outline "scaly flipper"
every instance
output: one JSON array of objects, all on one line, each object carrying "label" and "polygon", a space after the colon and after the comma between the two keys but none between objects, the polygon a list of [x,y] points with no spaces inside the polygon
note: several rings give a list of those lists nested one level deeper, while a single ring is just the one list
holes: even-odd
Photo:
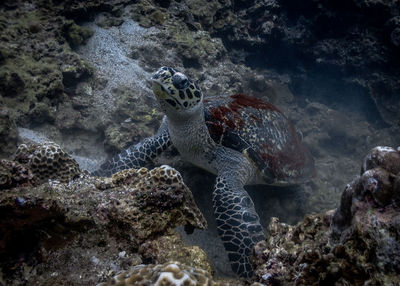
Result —
[{"label": "scaly flipper", "polygon": [[243,187],[247,179],[246,174],[250,167],[247,160],[234,160],[235,155],[241,157],[238,153],[231,154],[229,160],[225,154],[223,161],[230,161],[220,171],[217,178],[213,195],[213,204],[215,217],[216,219],[218,232],[222,240],[230,261],[232,269],[238,275],[245,278],[250,278],[254,275],[250,259],[252,249],[257,242],[266,239],[253,203],[250,197]]},{"label": "scaly flipper", "polygon": [[115,173],[122,170],[132,168],[139,168],[144,166],[149,163],[164,151],[167,147],[171,145],[170,136],[167,129],[165,121],[160,128],[156,135],[147,138],[133,146],[130,147],[121,153],[117,155],[107,162],[101,165],[99,169],[92,173],[97,176],[110,176]]}]

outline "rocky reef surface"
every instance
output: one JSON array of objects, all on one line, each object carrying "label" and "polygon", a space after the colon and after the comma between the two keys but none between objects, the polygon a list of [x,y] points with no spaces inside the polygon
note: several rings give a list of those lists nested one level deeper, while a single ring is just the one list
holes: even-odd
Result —
[{"label": "rocky reef surface", "polygon": [[272,219],[269,226],[269,240],[258,244],[255,249],[256,263],[258,267],[256,271],[257,279],[268,285],[398,285],[400,281],[399,255],[400,251],[400,227],[400,148],[396,149],[388,147],[376,147],[365,157],[361,170],[361,175],[348,184],[342,194],[339,208],[324,213],[307,216],[295,226],[282,223],[276,218]]},{"label": "rocky reef surface", "polygon": [[[343,188],[358,171],[360,159],[374,146],[398,146],[400,141],[399,84],[399,2],[378,0],[324,1],[302,1],[270,0],[266,1],[218,0],[146,0],[44,1],[40,0],[14,1],[5,0],[0,3],[0,157],[4,158],[0,167],[2,188],[42,183],[26,161],[10,157],[16,150],[19,143],[42,143],[48,140],[55,142],[76,160],[81,169],[92,170],[104,159],[154,133],[158,126],[161,116],[147,81],[153,71],[164,64],[177,67],[194,78],[207,96],[240,92],[252,95],[271,102],[283,111],[301,132],[315,159],[317,170],[314,180],[302,186],[286,188],[273,188],[257,186],[247,188],[254,199],[266,229],[270,216],[278,216],[281,222],[296,224],[305,214],[322,212],[338,207]],[[181,161],[172,150],[156,164],[171,164],[180,171],[210,225],[207,232],[198,231],[191,237],[180,231],[185,240],[199,244],[208,254],[219,274],[232,275],[215,230],[211,205],[211,193],[214,177]]]},{"label": "rocky reef surface", "polygon": [[91,177],[86,171],[81,171],[74,160],[57,145],[49,142],[44,144],[20,145],[14,160],[0,160],[0,285],[105,285],[326,285],[398,285],[400,278],[399,274],[400,230],[400,148],[376,147],[369,152],[363,162],[360,175],[346,186],[338,208],[321,214],[308,215],[295,226],[279,222],[279,218],[272,218],[268,230],[269,238],[257,244],[254,251],[255,278],[247,281],[213,278],[214,268],[207,255],[200,247],[187,245],[173,228],[183,224],[187,233],[193,233],[194,228],[203,229],[207,227],[207,222],[194,201],[192,194],[176,170],[166,165],[149,170],[145,168],[124,170],[115,174],[110,178]]},{"label": "rocky reef surface", "polygon": [[[195,203],[191,193],[176,170],[167,166],[163,166],[153,169],[126,170],[116,174],[109,178],[94,178],[70,165],[77,166],[76,162],[55,144],[47,144],[19,147],[16,159],[31,154],[29,162],[1,160],[0,187],[0,285],[92,285],[119,271],[141,263],[164,263],[171,260],[181,262],[190,267],[198,267],[211,274],[210,263],[204,251],[195,246],[187,246],[172,229],[179,225],[184,225],[187,232],[193,232],[194,228],[205,229],[207,223]],[[47,163],[39,166],[29,163],[44,158]],[[42,152],[49,148],[54,148],[53,152]],[[59,164],[56,172],[52,167]]]}]

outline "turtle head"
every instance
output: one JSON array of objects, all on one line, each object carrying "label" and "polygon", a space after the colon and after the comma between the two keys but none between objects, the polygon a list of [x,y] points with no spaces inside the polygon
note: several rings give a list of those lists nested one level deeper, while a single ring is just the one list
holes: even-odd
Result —
[{"label": "turtle head", "polygon": [[203,95],[196,83],[195,83],[186,75],[170,67],[161,67],[151,78],[153,91],[157,98],[164,112],[168,115],[189,115],[200,109],[202,106]]}]

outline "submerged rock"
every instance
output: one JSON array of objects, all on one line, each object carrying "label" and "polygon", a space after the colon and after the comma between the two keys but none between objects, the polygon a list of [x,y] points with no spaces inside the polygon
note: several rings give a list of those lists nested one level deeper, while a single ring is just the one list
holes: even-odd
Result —
[{"label": "submerged rock", "polygon": [[25,184],[29,185],[34,183],[33,176],[32,172],[27,168],[23,165],[13,161],[4,159],[0,161],[0,190],[14,187],[18,186],[22,186]]},{"label": "submerged rock", "polygon": [[[9,113],[10,113],[8,109],[0,106],[0,137],[4,140],[0,140],[0,158],[8,156],[12,154],[15,150],[17,144],[18,138],[17,128]],[[2,104],[1,97],[0,99],[0,104]]]},{"label": "submerged rock", "polygon": [[[206,256],[199,248],[186,246],[177,235],[172,232],[172,228],[183,224],[188,232],[196,228],[204,229],[207,223],[197,207],[190,191],[183,182],[179,173],[168,166],[164,166],[150,170],[143,168],[138,170],[130,169],[115,174],[110,178],[96,178],[79,171],[75,161],[57,145],[49,143],[20,147],[16,157],[19,161],[2,160],[0,165],[1,185],[3,189],[0,193],[0,282],[9,285],[20,285],[24,283],[43,285],[93,285],[122,270],[149,260],[149,254],[156,261],[164,261],[169,258],[177,260],[187,261],[187,257],[180,257],[172,244],[181,245],[191,257],[197,257],[199,263],[194,265],[211,269]],[[149,245],[155,246],[160,238],[167,234],[157,251],[149,251]],[[40,179],[40,185],[31,186],[31,177]],[[58,164],[59,172],[52,172],[54,164]],[[142,250],[142,254],[138,253],[139,246]],[[68,182],[60,183],[68,178]]]},{"label": "submerged rock", "polygon": [[78,177],[81,172],[77,163],[72,157],[61,149],[60,145],[50,142],[43,142],[45,143],[33,144],[22,144],[18,147],[14,156],[14,160],[19,163],[24,164],[31,170],[37,183],[42,183],[50,179],[56,179],[62,182],[66,182],[75,178]]},{"label": "submerged rock", "polygon": [[400,239],[400,212],[399,203],[400,151],[389,147],[375,147],[366,157],[363,164],[361,176],[346,186],[342,196],[340,207],[335,211],[329,211],[323,214],[309,215],[295,227],[279,222],[278,218],[273,218],[269,226],[269,241],[259,243],[255,250],[255,260],[258,267],[256,271],[257,279],[268,285],[363,285],[367,284],[376,285],[397,285],[400,281]]},{"label": "submerged rock", "polygon": [[[180,225],[184,225],[188,231],[193,230],[193,228],[206,229],[207,223],[195,203],[191,193],[184,183],[180,174],[174,169],[165,165],[151,170],[144,168],[138,170],[132,169],[124,170],[113,175],[110,179],[106,179],[97,183],[97,187],[101,189],[116,188],[122,188],[118,194],[113,192],[112,197],[112,201],[120,199],[119,204],[110,202],[115,210],[121,212],[118,216],[118,220],[123,221],[135,229],[135,235],[140,243],[151,237],[155,237],[159,233],[163,233],[170,228]],[[115,214],[108,214],[109,205],[102,203],[98,210],[107,214],[106,218],[112,220]]]},{"label": "submerged rock", "polygon": [[85,27],[78,26],[75,22],[71,20],[68,20],[64,22],[63,29],[64,35],[66,39],[71,46],[71,47],[75,47],[86,43],[88,38],[92,37],[93,31]]},{"label": "submerged rock", "polygon": [[[243,282],[239,281],[219,280],[215,280],[211,277],[210,273],[202,269],[191,267],[178,262],[166,262],[168,263],[153,265],[138,265],[127,271],[121,272],[108,282],[98,284],[97,286],[126,285],[126,286],[131,285],[143,286],[150,285],[161,286],[165,285],[172,286],[184,285],[191,286],[236,286],[247,285]],[[251,286],[261,286],[262,284],[256,282],[251,284]]]},{"label": "submerged rock", "polygon": [[213,273],[213,269],[209,260],[205,252],[199,246],[186,246],[178,233],[172,232],[172,233],[157,238],[153,240],[149,240],[139,246],[139,253],[146,263],[157,264],[163,264],[172,261],[178,261],[188,266],[202,269],[211,274]]},{"label": "submerged rock", "polygon": [[139,265],[134,267],[130,270],[119,274],[107,283],[98,284],[98,286],[121,285],[174,285],[216,285],[207,271],[190,267],[176,262],[169,262],[169,263],[154,265]]}]

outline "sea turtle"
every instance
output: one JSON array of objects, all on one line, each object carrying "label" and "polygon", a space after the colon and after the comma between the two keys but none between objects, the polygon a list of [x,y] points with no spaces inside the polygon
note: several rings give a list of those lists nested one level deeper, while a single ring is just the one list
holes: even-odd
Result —
[{"label": "sea turtle", "polygon": [[285,116],[276,107],[257,98],[241,94],[203,99],[203,94],[196,83],[184,74],[170,67],[161,67],[151,78],[153,91],[165,115],[161,126],[156,134],[129,148],[101,166],[96,175],[109,175],[122,169],[140,167],[150,162],[171,144],[178,150],[183,159],[212,173],[217,175],[213,196],[213,206],[219,234],[230,259],[232,268],[239,276],[248,278],[253,275],[250,257],[253,246],[259,241],[265,239],[262,227],[252,201],[243,186],[247,184],[295,184],[305,182],[313,174],[314,164],[311,155],[302,143],[299,134]]}]

